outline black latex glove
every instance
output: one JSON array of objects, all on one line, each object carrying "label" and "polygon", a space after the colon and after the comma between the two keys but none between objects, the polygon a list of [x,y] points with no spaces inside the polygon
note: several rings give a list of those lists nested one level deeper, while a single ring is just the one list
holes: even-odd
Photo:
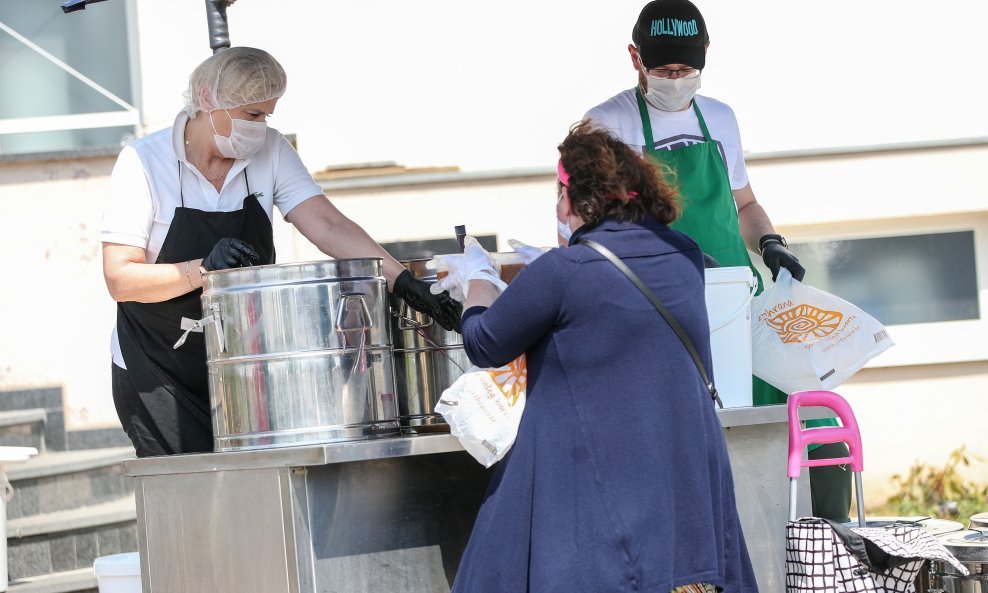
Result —
[{"label": "black latex glove", "polygon": [[463,308],[461,304],[450,297],[447,290],[437,295],[430,293],[430,284],[414,277],[409,270],[405,270],[396,278],[392,289],[392,293],[403,300],[412,309],[430,316],[446,330],[461,331],[460,320]]},{"label": "black latex glove", "polygon": [[704,268],[708,269],[711,268],[717,268],[721,266],[717,260],[711,256],[705,253],[703,253],[704,264]]},{"label": "black latex glove", "polygon": [[201,263],[202,267],[208,271],[250,266],[260,260],[259,256],[250,244],[239,239],[233,238],[223,238],[218,241],[208,256]]},{"label": "black latex glove", "polygon": [[797,282],[803,280],[805,273],[805,268],[801,266],[797,257],[780,243],[774,242],[769,242],[762,248],[762,257],[765,264],[771,271],[773,283],[776,279],[780,268],[786,268]]}]

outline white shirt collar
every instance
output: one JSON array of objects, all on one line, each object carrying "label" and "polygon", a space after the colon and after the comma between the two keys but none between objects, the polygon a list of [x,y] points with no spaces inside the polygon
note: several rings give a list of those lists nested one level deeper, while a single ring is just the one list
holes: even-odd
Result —
[{"label": "white shirt collar", "polygon": [[[192,163],[188,161],[185,148],[185,128],[190,118],[184,109],[177,114],[172,129],[172,140],[174,152],[179,161],[185,163],[191,169],[202,175]],[[247,166],[252,161],[249,159],[236,159],[227,176],[227,180],[229,180]],[[206,112],[198,112],[201,114]]]},{"label": "white shirt collar", "polygon": [[178,159],[183,162],[188,163],[185,148],[184,133],[186,125],[190,118],[183,108],[177,115],[172,128],[172,139],[174,152]]}]

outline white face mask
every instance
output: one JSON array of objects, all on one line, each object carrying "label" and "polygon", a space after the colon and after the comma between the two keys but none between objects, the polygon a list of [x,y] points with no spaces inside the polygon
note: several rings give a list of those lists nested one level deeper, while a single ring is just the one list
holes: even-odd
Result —
[{"label": "white face mask", "polygon": [[209,118],[214,130],[214,141],[218,150],[224,157],[236,159],[247,159],[255,153],[263,146],[266,134],[267,124],[263,121],[256,122],[233,118],[227,113],[231,120],[231,133],[230,137],[218,135],[212,117],[213,111],[209,111]]},{"label": "white face mask", "polygon": [[573,232],[570,228],[568,222],[559,221],[557,218],[557,231],[560,236],[565,241],[567,245],[571,238]]},{"label": "white face mask", "polygon": [[693,78],[679,78],[673,79],[651,76],[646,73],[647,89],[645,97],[652,106],[664,111],[677,111],[688,105],[701,85],[699,75]]}]

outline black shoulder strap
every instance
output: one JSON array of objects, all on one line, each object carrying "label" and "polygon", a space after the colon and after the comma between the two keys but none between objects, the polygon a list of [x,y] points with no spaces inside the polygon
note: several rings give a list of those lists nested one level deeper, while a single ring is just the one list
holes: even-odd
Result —
[{"label": "black shoulder strap", "polygon": [[582,238],[577,242],[593,249],[602,255],[623,273],[642,293],[651,303],[680,339],[694,362],[713,400],[723,409],[723,404],[713,383],[705,369],[696,348],[683,328],[658,298],[628,266],[612,252],[601,244],[586,238]]}]

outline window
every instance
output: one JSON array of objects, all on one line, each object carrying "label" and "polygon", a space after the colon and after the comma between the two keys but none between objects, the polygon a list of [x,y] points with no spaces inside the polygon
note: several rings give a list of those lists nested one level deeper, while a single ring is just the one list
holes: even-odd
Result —
[{"label": "window", "polygon": [[77,13],[63,14],[57,2],[34,0],[3,0],[0,4],[0,155],[58,151],[117,146],[134,134],[140,118],[134,106],[135,82],[132,77],[128,17],[133,4],[129,0],[101,3]]},{"label": "window", "polygon": [[790,247],[807,269],[807,284],[848,300],[887,325],[973,320],[980,318],[975,260],[975,239],[973,231],[964,231],[862,239],[792,243]]}]

